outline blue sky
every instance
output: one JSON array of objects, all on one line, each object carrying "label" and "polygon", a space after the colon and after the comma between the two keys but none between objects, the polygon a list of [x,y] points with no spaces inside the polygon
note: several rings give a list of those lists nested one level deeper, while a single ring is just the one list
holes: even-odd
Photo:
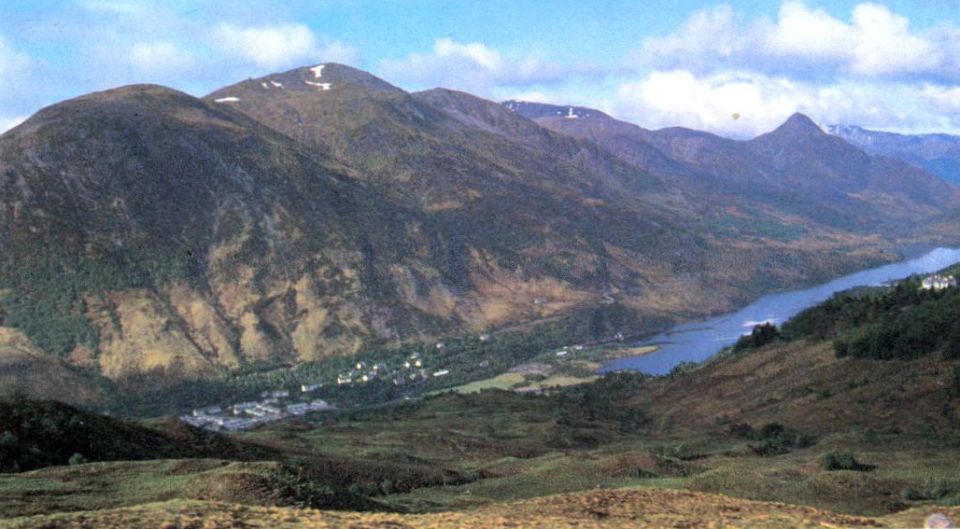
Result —
[{"label": "blue sky", "polygon": [[218,1],[33,0],[0,2],[0,131],[9,127],[46,105],[91,91],[132,83],[160,83],[198,95],[245,78],[321,62],[343,62],[370,71],[408,90],[442,86],[465,90],[492,99],[518,98],[593,106],[649,128],[682,125],[745,138],[774,127],[793,112],[803,111],[821,123],[854,123],[887,130],[960,132],[960,2],[955,0],[815,1],[727,1],[685,0],[673,2],[601,1],[406,0]]}]

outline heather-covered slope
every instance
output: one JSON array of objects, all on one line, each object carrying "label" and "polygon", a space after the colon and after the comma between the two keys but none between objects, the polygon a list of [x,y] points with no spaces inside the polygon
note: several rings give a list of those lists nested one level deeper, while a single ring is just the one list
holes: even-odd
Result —
[{"label": "heather-covered slope", "polygon": [[372,529],[455,528],[483,527],[493,529],[520,527],[535,529],[556,529],[560,528],[605,529],[639,527],[712,527],[781,529],[800,527],[823,528],[844,528],[920,526],[930,513],[944,511],[956,516],[960,509],[919,509],[886,518],[873,518],[843,515],[820,509],[785,505],[781,503],[745,501],[720,495],[679,491],[643,490],[604,491],[600,490],[497,505],[474,511],[417,515],[356,513],[292,509],[279,507],[255,507],[226,503],[187,501],[171,501],[128,508],[47,516],[17,518],[0,523],[0,527],[23,529],[54,526],[66,529],[86,527],[92,522],[103,528],[117,528],[158,524],[162,527],[194,524],[212,529],[236,527],[299,529],[306,528],[367,527]]},{"label": "heather-covered slope", "polygon": [[89,462],[151,460],[182,457],[216,457],[224,459],[247,459],[269,457],[271,452],[260,447],[245,446],[219,434],[194,428],[175,421],[161,423],[152,428],[136,423],[85,412],[57,402],[16,398],[0,400],[0,473],[22,472],[45,467],[71,465]]},{"label": "heather-covered slope", "polygon": [[[730,210],[739,195],[697,187],[698,169],[662,156],[650,168],[594,142],[552,132],[496,104],[459,92],[437,90],[410,95],[364,72],[333,63],[281,73],[227,87],[202,100],[158,86],[131,86],[85,96],[49,107],[0,138],[0,325],[30,339],[47,373],[70,389],[103,375],[123,388],[141,391],[187,379],[212,379],[239,368],[313,361],[410,340],[427,340],[537,322],[587,321],[594,338],[653,329],[669,321],[727,309],[765,291],[814,280],[894,258],[887,230],[850,230],[759,201],[747,202],[749,214]],[[936,202],[921,188],[909,197],[919,206],[911,218],[930,219],[951,205],[950,187]],[[99,389],[66,391],[70,401],[97,401]],[[0,356],[13,357],[13,345],[0,349]]]},{"label": "heather-covered slope", "polygon": [[[334,63],[247,81],[212,93],[207,100],[219,100],[302,142],[309,149],[337,151],[344,163],[364,168],[357,173],[371,175],[398,202],[420,208],[446,223],[469,224],[490,240],[501,239],[509,229],[528,254],[544,252],[551,270],[569,270],[593,287],[606,282],[608,292],[629,291],[631,308],[675,311],[688,304],[749,298],[772,283],[794,284],[800,276],[810,277],[884,257],[877,240],[814,225],[783,210],[725,214],[723,209],[743,194],[721,203],[714,199],[718,186],[691,191],[678,185],[675,173],[617,158],[603,146],[554,134],[489,101],[460,92],[438,89],[410,95],[377,83],[377,90],[355,84],[354,79],[370,76]],[[691,170],[658,154],[665,164],[690,179]],[[698,290],[706,283],[725,292],[708,296]],[[607,262],[594,273],[584,264]],[[630,270],[644,277],[640,282],[629,280]],[[430,198],[442,190],[450,190],[446,198]],[[500,298],[515,307],[519,299]],[[567,236],[576,243],[557,244]],[[328,90],[310,83],[329,83]],[[702,274],[713,279],[690,280]],[[599,239],[607,246],[600,252]]]},{"label": "heather-covered slope", "polygon": [[[22,329],[43,349],[113,378],[156,371],[175,377],[209,376],[245,361],[306,359],[355,350],[369,324],[360,322],[370,299],[380,295],[378,278],[408,250],[401,244],[414,218],[378,199],[340,169],[296,148],[289,140],[236,114],[168,89],[150,86],[125,88],[92,95],[48,108],[0,139],[0,174],[4,175],[0,243],[3,249],[4,324]],[[409,324],[408,314],[398,315],[397,327]]]}]

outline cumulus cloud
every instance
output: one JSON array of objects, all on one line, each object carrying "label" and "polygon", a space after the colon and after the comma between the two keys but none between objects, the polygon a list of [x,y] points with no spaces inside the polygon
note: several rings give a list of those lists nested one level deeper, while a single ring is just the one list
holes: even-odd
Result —
[{"label": "cumulus cloud", "polygon": [[213,44],[225,54],[253,64],[260,68],[273,70],[284,67],[297,66],[320,60],[336,62],[353,63],[357,61],[357,53],[355,49],[341,42],[321,44],[318,38],[310,28],[302,24],[290,24],[270,26],[241,26],[223,23],[217,26],[213,33]]},{"label": "cumulus cloud", "polygon": [[651,37],[644,40],[640,49],[633,57],[633,61],[642,67],[669,68],[681,68],[701,70],[732,66],[732,62],[739,61],[757,47],[761,40],[755,28],[743,22],[728,4],[700,10],[691,15],[685,23],[674,33],[661,37]]},{"label": "cumulus cloud", "polygon": [[783,78],[771,78],[760,74],[745,72],[729,72],[700,77],[687,70],[654,71],[641,80],[622,84],[613,103],[613,110],[616,114],[653,128],[682,125],[693,128],[710,130],[736,136],[750,136],[774,128],[803,104],[805,98],[804,90],[794,82]]},{"label": "cumulus cloud", "polygon": [[154,41],[134,44],[128,54],[128,60],[131,65],[143,72],[179,72],[195,67],[196,61],[192,54],[180,48],[173,43],[165,41]]},{"label": "cumulus cloud", "polygon": [[762,18],[746,20],[727,5],[697,11],[675,32],[665,36],[646,39],[633,58],[638,67],[681,68],[702,72],[725,68],[752,68],[811,77],[841,75],[865,77],[924,75],[939,79],[951,64],[939,50],[956,47],[960,43],[955,34],[941,29],[921,33],[911,30],[908,19],[879,4],[861,2],[852,10],[849,21],[836,18],[823,9],[808,7],[804,2],[789,1],[782,3],[776,20]]},{"label": "cumulus cloud", "polygon": [[748,138],[774,129],[795,112],[803,112],[822,124],[856,124],[873,128],[905,132],[940,131],[957,133],[960,129],[960,88],[946,85],[889,81],[839,80],[824,84],[747,71],[728,71],[701,75],[687,70],[653,71],[634,81],[622,83],[607,110],[619,117],[650,128],[682,126],[715,132],[729,137]]},{"label": "cumulus cloud", "polygon": [[957,133],[960,129],[960,89],[954,85],[960,82],[960,30],[947,24],[924,30],[912,29],[909,19],[878,3],[863,2],[853,7],[847,17],[837,17],[822,8],[811,7],[799,0],[783,1],[775,18],[748,18],[726,4],[695,11],[674,33],[645,39],[628,60],[635,73],[619,81],[618,89],[608,104],[611,112],[649,127],[682,126],[704,129],[730,136],[748,137],[771,130],[794,112],[804,112],[822,123],[857,124],[882,129],[909,132],[938,130]]},{"label": "cumulus cloud", "polygon": [[564,66],[543,60],[535,55],[527,55],[520,57],[508,57],[496,49],[479,42],[465,43],[448,38],[442,38],[435,41],[430,53],[413,53],[400,60],[383,60],[379,68],[383,75],[400,83],[411,85],[418,88],[439,86],[464,90],[488,97],[499,87],[511,87],[560,82],[576,75],[595,71],[594,66],[587,64],[579,64]]}]

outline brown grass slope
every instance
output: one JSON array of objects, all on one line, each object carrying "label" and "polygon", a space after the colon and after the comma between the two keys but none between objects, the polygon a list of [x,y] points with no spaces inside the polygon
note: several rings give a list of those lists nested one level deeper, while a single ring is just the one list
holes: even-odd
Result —
[{"label": "brown grass slope", "polygon": [[895,429],[916,434],[925,431],[945,435],[960,430],[960,401],[952,393],[953,370],[960,362],[940,360],[934,356],[910,361],[836,358],[830,343],[811,343],[800,341],[768,346],[759,350],[718,357],[688,374],[649,381],[635,403],[657,417],[664,429],[677,431],[721,428],[730,423],[745,422],[758,425],[767,422],[777,422],[809,432],[827,433],[859,428],[880,431]]},{"label": "brown grass slope", "polygon": [[[464,528],[483,527],[493,529],[512,527],[539,528],[621,528],[646,527],[679,528],[684,527],[727,528],[807,528],[920,527],[934,509],[916,509],[890,517],[874,518],[841,515],[817,509],[735,499],[719,495],[679,491],[649,490],[599,491],[564,495],[493,506],[473,511],[418,515],[348,513],[190,501],[173,501],[112,510],[19,518],[0,521],[0,527],[15,529],[96,527],[101,528],[207,528],[260,527],[295,529],[300,528]],[[954,507],[935,510],[955,517],[960,515],[960,509]]]}]

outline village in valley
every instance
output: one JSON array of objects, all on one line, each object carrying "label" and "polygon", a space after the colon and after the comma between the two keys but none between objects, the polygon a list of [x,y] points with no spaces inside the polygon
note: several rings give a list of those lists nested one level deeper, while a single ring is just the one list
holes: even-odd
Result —
[{"label": "village in valley", "polygon": [[[442,377],[450,374],[449,370],[444,369],[430,372],[425,368],[421,353],[415,352],[409,354],[400,367],[391,370],[385,362],[369,363],[362,361],[358,361],[351,370],[337,374],[337,386],[348,386],[356,384],[361,384],[380,379],[387,380],[396,386],[402,386],[410,383]],[[446,345],[441,342],[436,344],[437,349],[443,349]]]},{"label": "village in valley", "polygon": [[[250,429],[262,424],[286,418],[336,409],[336,405],[312,395],[325,386],[324,382],[301,383],[297,389],[275,389],[262,392],[260,400],[255,400],[203,407],[181,416],[183,421],[194,426],[216,431],[234,431]],[[422,352],[414,351],[403,355],[400,359],[393,361],[359,359],[348,368],[337,372],[334,387],[343,389],[360,386],[376,381],[396,386],[414,385],[449,376],[451,369],[429,368]],[[502,379],[510,379],[514,384],[509,388],[516,392],[543,391],[544,386],[556,381],[549,379],[547,384],[529,384],[513,379],[518,376],[546,378],[555,368],[554,362],[566,364],[569,353],[584,351],[584,345],[566,346],[545,356],[555,358],[548,363],[528,363],[516,366],[507,373],[496,376],[486,381],[475,382],[453,389],[462,391],[499,384]],[[933,274],[920,278],[920,289],[937,291],[958,286],[955,275]],[[446,346],[442,341],[433,346],[441,352]],[[634,354],[645,354],[646,350],[626,349]],[[479,336],[479,342],[490,341],[490,335]],[[612,341],[624,341],[624,335],[617,334]],[[607,350],[608,359],[619,355]],[[583,364],[595,369],[599,364]],[[582,380],[591,380],[595,377],[589,377]],[[485,361],[479,365],[489,364]]]},{"label": "village in valley", "polygon": [[216,431],[235,431],[248,429],[261,424],[292,416],[299,416],[310,412],[334,409],[335,407],[321,399],[303,400],[308,394],[323,385],[302,385],[300,398],[292,398],[289,390],[264,391],[260,400],[241,402],[225,406],[215,405],[193,410],[191,414],[180,416],[181,420],[194,426]]},{"label": "village in valley", "polygon": [[[249,429],[262,424],[290,417],[300,416],[313,412],[333,410],[336,406],[322,399],[310,397],[313,393],[326,386],[323,382],[302,383],[297,391],[282,389],[263,391],[260,399],[221,405],[213,405],[195,409],[191,413],[182,415],[180,419],[191,425],[214,431],[235,431]],[[369,362],[360,359],[348,370],[339,373],[336,378],[336,387],[347,387],[366,384],[376,380],[388,382],[398,387],[450,375],[449,369],[428,370],[421,352],[412,352],[394,367],[383,361]],[[436,344],[436,349],[443,349],[446,345],[441,342]]]}]

